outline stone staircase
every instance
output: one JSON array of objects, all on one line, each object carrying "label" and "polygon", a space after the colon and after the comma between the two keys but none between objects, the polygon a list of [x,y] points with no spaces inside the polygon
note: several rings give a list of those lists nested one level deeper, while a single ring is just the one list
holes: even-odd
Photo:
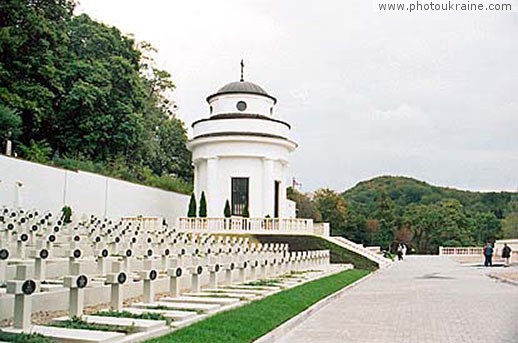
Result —
[{"label": "stone staircase", "polygon": [[358,254],[378,264],[379,268],[385,268],[390,266],[394,262],[391,260],[386,258],[379,254],[375,253],[364,247],[360,244],[358,244],[343,237],[339,236],[331,236],[327,237],[323,236],[322,237],[330,242],[349,250]]}]

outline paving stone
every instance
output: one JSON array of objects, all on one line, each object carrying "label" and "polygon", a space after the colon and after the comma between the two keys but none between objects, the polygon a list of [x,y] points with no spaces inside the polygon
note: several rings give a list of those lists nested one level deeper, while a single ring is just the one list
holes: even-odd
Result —
[{"label": "paving stone", "polygon": [[518,286],[507,284],[490,278],[486,275],[496,269],[461,265],[445,257],[435,256],[408,256],[404,261],[396,263],[393,267],[381,271],[310,316],[298,326],[274,342],[283,343],[324,342],[328,343],[341,342],[372,342],[421,343],[448,342],[476,343],[481,342],[518,342],[518,326],[515,321],[518,316]]}]

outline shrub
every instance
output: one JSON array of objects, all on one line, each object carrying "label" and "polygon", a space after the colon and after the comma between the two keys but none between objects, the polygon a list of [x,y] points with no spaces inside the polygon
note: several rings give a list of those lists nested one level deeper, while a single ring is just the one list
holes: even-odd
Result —
[{"label": "shrub", "polygon": [[203,217],[201,218],[207,217],[207,204],[205,194],[202,190],[200,201],[199,213],[199,217]]},{"label": "shrub", "polygon": [[16,140],[21,133],[22,121],[21,117],[17,111],[11,108],[4,105],[0,104],[0,141],[7,139],[11,139]]},{"label": "shrub", "polygon": [[192,193],[190,198],[188,211],[187,216],[190,217],[196,217],[196,211],[197,207],[195,195],[196,194]]},{"label": "shrub", "polygon": [[20,149],[24,158],[30,161],[40,163],[44,163],[48,162],[50,154],[51,154],[52,150],[50,146],[46,141],[42,141],[36,142],[33,139],[28,146],[21,144]]},{"label": "shrub", "polygon": [[224,212],[224,217],[226,218],[230,218],[231,216],[231,211],[230,206],[228,198],[225,203]]},{"label": "shrub", "polygon": [[70,206],[65,205],[62,209],[61,211],[62,213],[61,219],[62,219],[64,224],[72,223],[71,222],[72,210]]}]

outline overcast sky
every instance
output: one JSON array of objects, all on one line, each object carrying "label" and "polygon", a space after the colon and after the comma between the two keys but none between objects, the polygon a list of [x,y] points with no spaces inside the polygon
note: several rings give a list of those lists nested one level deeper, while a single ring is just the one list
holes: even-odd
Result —
[{"label": "overcast sky", "polygon": [[195,120],[209,115],[206,97],[228,82],[239,80],[239,59],[245,59],[245,79],[257,83],[278,99],[277,115],[292,124],[293,137],[300,145],[292,157],[291,171],[306,192],[325,186],[342,191],[365,179],[380,175],[403,175],[418,178],[433,184],[473,190],[518,190],[518,13],[413,13],[393,14],[376,12],[370,0],[303,1],[299,0],[212,1],[181,0],[82,0],[78,10],[153,44],[159,51],[156,57],[159,66],[170,72],[177,87],[173,96],[179,108],[178,114],[189,126]]}]

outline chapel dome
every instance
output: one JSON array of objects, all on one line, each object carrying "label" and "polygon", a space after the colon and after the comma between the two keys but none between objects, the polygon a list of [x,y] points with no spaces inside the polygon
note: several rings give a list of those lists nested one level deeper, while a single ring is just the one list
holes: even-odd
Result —
[{"label": "chapel dome", "polygon": [[235,81],[237,82],[232,82],[225,85],[218,90],[217,93],[232,93],[236,92],[241,93],[249,93],[267,95],[269,94],[260,86],[254,83],[246,81]]},{"label": "chapel dome", "polygon": [[234,81],[236,82],[231,82],[218,89],[218,91],[207,98],[208,103],[213,98],[220,95],[231,94],[249,94],[265,96],[277,102],[275,98],[269,94],[268,94],[266,90],[260,86],[254,83],[246,81]]}]

